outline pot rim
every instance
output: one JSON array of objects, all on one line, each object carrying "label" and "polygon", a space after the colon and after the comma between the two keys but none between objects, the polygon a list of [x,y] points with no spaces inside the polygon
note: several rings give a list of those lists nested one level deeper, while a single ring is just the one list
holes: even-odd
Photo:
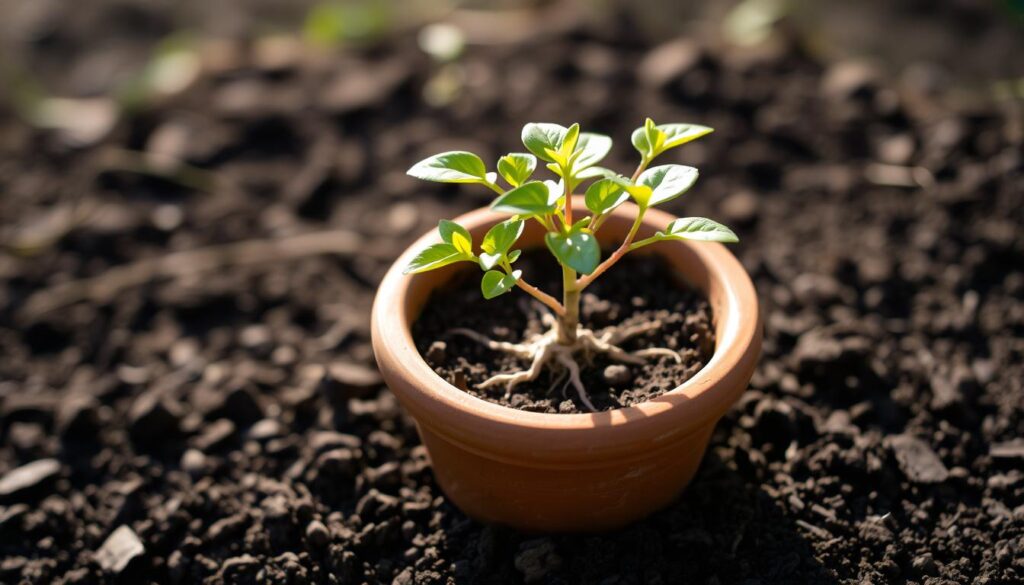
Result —
[{"label": "pot rim", "polygon": [[[563,414],[527,412],[490,402],[456,388],[435,373],[417,350],[411,334],[410,291],[417,279],[429,278],[429,273],[405,275],[403,269],[421,248],[441,241],[435,228],[412,244],[391,266],[381,283],[372,308],[371,325],[372,344],[383,375],[389,387],[420,424],[477,454],[514,463],[529,459],[530,465],[580,463],[635,456],[635,452],[666,447],[714,422],[724,414],[746,388],[760,355],[762,336],[761,313],[753,283],[736,257],[723,244],[706,242],[666,241],[651,246],[651,252],[665,256],[684,254],[704,274],[705,286],[698,286],[712,303],[716,330],[716,349],[710,361],[689,380],[660,396],[629,407],[594,413]],[[481,207],[453,220],[474,233],[508,217]],[[648,209],[638,238],[664,228],[675,217],[665,212]],[[636,206],[626,202],[609,215],[604,227],[609,230],[614,221],[627,227],[635,216]],[[585,209],[582,198],[577,195],[578,209]],[[684,279],[693,282],[692,274],[683,274]]]}]

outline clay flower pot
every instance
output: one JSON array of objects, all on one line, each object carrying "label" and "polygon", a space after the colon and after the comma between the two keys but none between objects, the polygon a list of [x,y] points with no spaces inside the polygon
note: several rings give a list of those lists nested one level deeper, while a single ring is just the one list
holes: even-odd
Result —
[{"label": "clay flower pot", "polygon": [[[432,370],[418,352],[409,330],[432,292],[450,280],[459,265],[415,275],[402,275],[402,270],[421,248],[441,240],[433,229],[398,258],[379,287],[372,313],[372,343],[384,380],[418,424],[419,434],[431,457],[437,482],[454,504],[473,517],[530,531],[574,532],[613,529],[650,514],[672,501],[695,475],[715,425],[747,387],[761,351],[762,327],[757,298],[750,278],[736,258],[722,244],[666,241],[633,252],[658,254],[667,260],[680,276],[709,297],[715,320],[717,346],[710,362],[690,380],[662,396],[628,408],[589,414],[553,414],[525,412],[481,400],[450,385]],[[635,216],[635,209],[629,203],[618,208],[597,234],[606,248],[620,244]],[[455,219],[479,241],[491,226],[507,217],[482,208]],[[672,221],[670,214],[650,209],[637,238],[649,237]],[[543,246],[543,230],[529,221],[517,248]],[[576,209],[585,209],[581,198]]]}]

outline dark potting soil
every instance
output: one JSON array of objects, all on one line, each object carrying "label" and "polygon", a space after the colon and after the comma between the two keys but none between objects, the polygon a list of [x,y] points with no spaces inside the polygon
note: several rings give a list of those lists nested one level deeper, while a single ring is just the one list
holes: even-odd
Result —
[{"label": "dark potting soil", "polygon": [[[661,327],[619,344],[628,352],[653,347],[670,348],[682,357],[679,363],[667,357],[650,358],[644,365],[629,365],[598,354],[589,361],[580,356],[581,378],[594,406],[601,411],[630,406],[654,398],[680,385],[699,371],[710,359],[714,349],[714,333],[709,302],[679,279],[667,264],[655,255],[635,255],[627,256],[589,287],[581,300],[581,325],[601,334],[606,328],[625,327],[656,321]],[[517,343],[548,330],[541,322],[543,306],[518,289],[495,299],[485,300],[479,290],[480,271],[465,271],[447,288],[433,293],[413,327],[413,335],[420,353],[442,378],[466,392],[489,401],[527,411],[570,414],[589,411],[567,380],[566,371],[551,363],[535,381],[521,383],[509,392],[504,388],[479,389],[478,384],[497,374],[519,371],[529,367],[529,362],[502,352],[496,352],[453,330],[463,327],[499,341]],[[516,265],[531,283],[556,296],[561,289],[561,278],[557,263],[544,251],[525,254]]]},{"label": "dark potting soil", "polygon": [[[1024,128],[1019,100],[969,99],[934,61],[895,81],[858,61],[822,62],[794,41],[739,53],[681,38],[657,47],[626,21],[612,29],[574,28],[564,36],[544,27],[519,45],[472,44],[462,62],[468,82],[448,105],[427,104],[420,96],[444,68],[423,57],[411,36],[383,41],[368,53],[343,49],[327,60],[242,42],[209,46],[210,63],[187,91],[117,115],[114,126],[76,114],[88,133],[33,127],[0,102],[0,583],[538,584],[977,583],[1016,585],[1024,581]],[[756,282],[766,323],[763,357],[748,390],[717,426],[700,469],[685,493],[648,519],[603,535],[532,535],[472,521],[446,501],[413,423],[379,379],[369,342],[369,310],[379,279],[405,247],[440,220],[490,203],[494,194],[484,188],[421,183],[403,173],[426,155],[455,148],[476,151],[487,161],[522,148],[518,135],[524,121],[575,122],[617,140],[605,166],[628,171],[636,161],[628,136],[644,117],[712,125],[716,133],[663,156],[701,168],[701,179],[687,195],[664,206],[670,213],[720,218],[742,238],[732,249]],[[23,68],[66,83],[57,94],[94,96],[100,78],[148,52],[133,44],[143,31],[171,31],[181,15],[173,2],[76,2],[76,18],[66,18],[65,2],[37,2],[4,16],[35,58]],[[989,29],[957,12],[919,3],[863,3],[902,6],[918,19],[944,18],[944,34],[966,46]],[[218,179],[204,190],[168,171],[138,173],[139,161],[116,159],[130,150],[186,162]],[[190,250],[203,262],[174,263],[176,278],[150,279],[154,259]],[[900,43],[929,55],[921,36],[907,34]],[[973,3],[1005,21],[1000,3]],[[320,233],[316,246],[290,237]],[[219,246],[245,241],[240,256]]]}]

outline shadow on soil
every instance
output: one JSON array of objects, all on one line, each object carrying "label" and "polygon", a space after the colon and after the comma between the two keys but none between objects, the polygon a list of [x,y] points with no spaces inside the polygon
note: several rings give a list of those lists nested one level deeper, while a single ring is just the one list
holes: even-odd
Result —
[{"label": "shadow on soil", "polygon": [[788,519],[757,482],[746,478],[711,448],[689,488],[669,507],[620,531],[599,535],[566,535],[543,537],[524,535],[511,530],[479,525],[449,508],[451,516],[460,518],[451,524],[449,534],[455,540],[466,538],[470,582],[506,582],[503,577],[517,582],[525,576],[527,582],[624,584],[631,583],[835,583],[839,582],[814,556],[811,543],[792,519]]}]

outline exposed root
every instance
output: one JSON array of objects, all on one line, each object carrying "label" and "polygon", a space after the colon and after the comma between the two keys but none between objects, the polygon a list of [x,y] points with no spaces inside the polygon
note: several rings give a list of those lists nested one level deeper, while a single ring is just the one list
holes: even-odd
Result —
[{"label": "exposed root", "polygon": [[535,353],[532,347],[527,344],[516,344],[508,342],[496,341],[469,329],[463,328],[451,329],[450,333],[465,336],[492,350],[511,354],[524,359],[531,359]]},{"label": "exposed root", "polygon": [[553,344],[546,344],[539,348],[534,357],[529,369],[508,374],[501,374],[494,376],[478,385],[479,388],[486,389],[503,383],[506,387],[506,396],[519,384],[523,382],[536,380],[544,365],[549,359],[552,352]]},{"label": "exposed root", "polygon": [[559,352],[557,355],[559,362],[566,367],[569,373],[569,379],[571,384],[576,388],[579,398],[590,411],[595,411],[597,410],[590,400],[587,392],[581,380],[579,366],[569,353],[563,352]]},{"label": "exposed root", "polygon": [[548,313],[544,313],[541,320],[549,329],[544,334],[536,335],[521,343],[512,343],[493,340],[477,332],[464,328],[452,329],[451,333],[464,336],[494,351],[506,353],[531,362],[528,369],[493,376],[477,386],[483,390],[504,385],[507,397],[517,385],[537,379],[544,367],[552,363],[561,367],[558,376],[552,384],[549,393],[565,379],[562,394],[570,384],[574,387],[581,402],[591,411],[597,410],[591,401],[582,381],[576,355],[581,354],[589,363],[595,355],[606,355],[614,360],[635,365],[643,364],[646,359],[664,357],[672,359],[678,364],[683,361],[678,353],[668,348],[648,348],[629,353],[617,345],[630,338],[656,330],[661,327],[660,321],[652,321],[621,328],[612,328],[604,331],[599,335],[589,329],[579,328],[575,344],[563,345],[557,342],[554,317]]}]

